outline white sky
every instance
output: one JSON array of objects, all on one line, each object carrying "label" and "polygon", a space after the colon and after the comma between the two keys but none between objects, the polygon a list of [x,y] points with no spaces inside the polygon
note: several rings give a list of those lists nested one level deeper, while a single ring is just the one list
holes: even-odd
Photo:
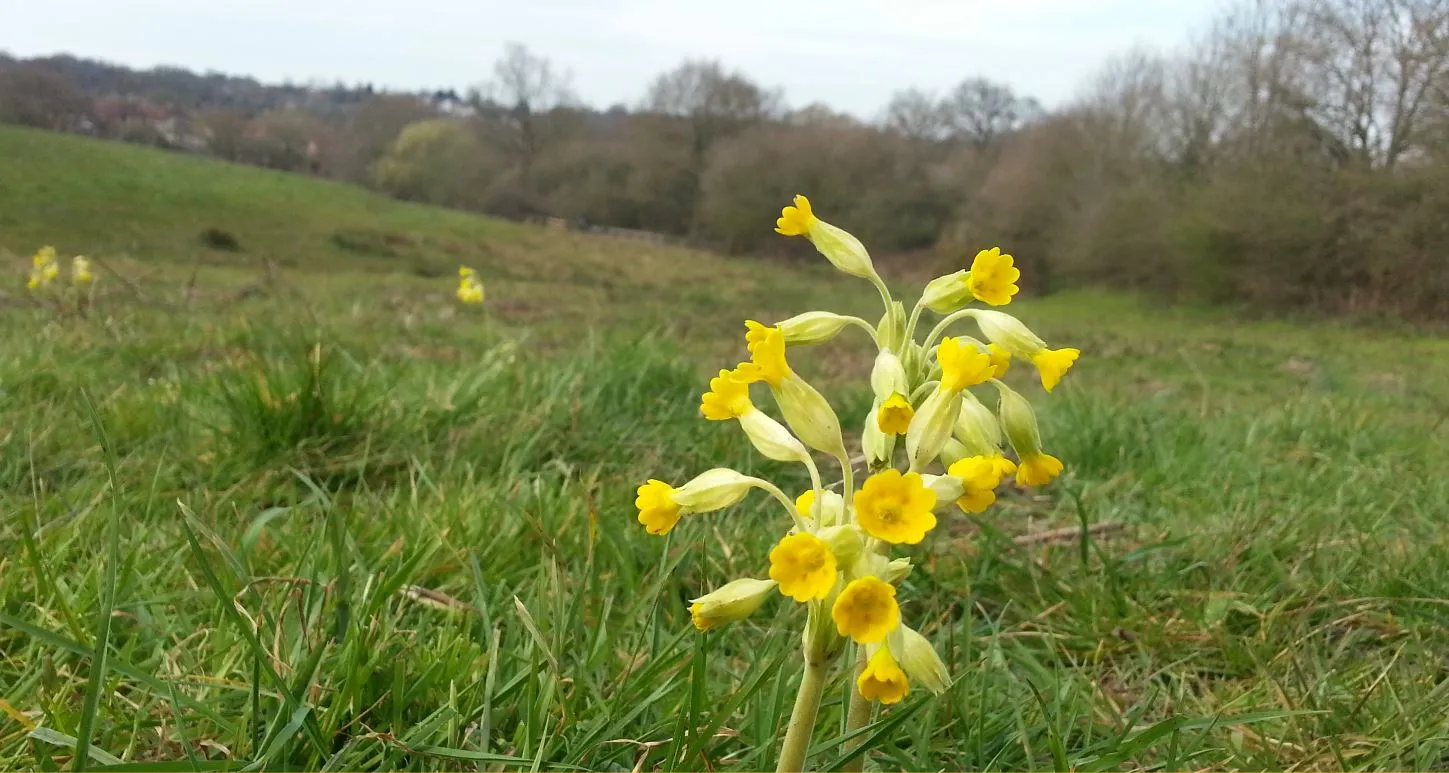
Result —
[{"label": "white sky", "polygon": [[505,43],[515,40],[570,71],[575,92],[594,106],[638,102],[650,78],[689,57],[716,58],[767,86],[782,87],[791,106],[820,102],[865,118],[877,114],[894,91],[913,85],[941,93],[965,77],[979,75],[1002,81],[1050,106],[1069,98],[1084,79],[1111,56],[1134,46],[1171,49],[1211,19],[1224,0],[508,0],[41,0],[0,0],[0,49],[22,57],[66,52],[141,67],[165,64],[253,76],[261,80],[372,82],[382,88],[461,88],[487,78]]}]

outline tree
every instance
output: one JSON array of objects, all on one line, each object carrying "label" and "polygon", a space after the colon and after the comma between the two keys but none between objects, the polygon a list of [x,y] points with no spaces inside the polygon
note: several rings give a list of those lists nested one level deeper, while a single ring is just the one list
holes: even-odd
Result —
[{"label": "tree", "polygon": [[887,107],[883,123],[889,129],[915,142],[937,142],[945,139],[952,130],[952,116],[946,107],[935,96],[914,88],[895,93]]},{"label": "tree", "polygon": [[473,102],[491,101],[500,109],[491,112],[499,128],[502,140],[510,156],[516,160],[521,185],[528,188],[533,165],[545,146],[559,138],[559,129],[564,123],[558,112],[576,101],[570,86],[571,76],[566,72],[557,70],[549,60],[532,54],[525,46],[510,42],[494,67],[493,80],[473,94]]},{"label": "tree", "polygon": [[688,205],[684,229],[691,229],[708,154],[718,142],[759,124],[777,113],[780,101],[779,93],[764,90],[738,71],[726,71],[718,61],[690,60],[655,78],[649,87],[644,102],[644,109],[666,119],[657,126],[659,136],[654,139],[679,146],[679,170],[685,186]]},{"label": "tree", "polygon": [[373,168],[373,180],[380,189],[400,198],[447,206],[468,207],[478,204],[491,175],[497,168],[475,135],[462,123],[454,119],[434,118],[412,123],[402,130]]},{"label": "tree", "polygon": [[979,147],[989,147],[1007,133],[1019,128],[1023,123],[1042,111],[1034,100],[1020,98],[1008,86],[977,77],[964,80],[951,93],[943,103],[945,118],[955,136]]},{"label": "tree", "polygon": [[89,103],[67,77],[35,67],[22,67],[0,72],[0,121],[58,131],[71,130],[86,113]]}]

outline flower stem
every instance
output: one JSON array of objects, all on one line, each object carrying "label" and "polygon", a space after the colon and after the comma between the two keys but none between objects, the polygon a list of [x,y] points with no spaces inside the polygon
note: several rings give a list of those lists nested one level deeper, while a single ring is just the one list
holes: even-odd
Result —
[{"label": "flower stem", "polygon": [[826,680],[828,663],[811,663],[807,657],[801,682],[782,747],[777,767],[777,773],[794,773],[802,771]]},{"label": "flower stem", "polygon": [[[856,680],[852,679],[846,730],[847,736],[865,727],[870,722],[871,708],[870,701],[861,694],[856,684]],[[858,773],[864,769],[864,752],[846,760],[842,770],[852,773]],[[867,656],[865,647],[860,646],[855,671],[857,677],[867,667]],[[846,751],[852,751],[860,747],[864,741],[864,737],[855,737],[846,742]]]}]

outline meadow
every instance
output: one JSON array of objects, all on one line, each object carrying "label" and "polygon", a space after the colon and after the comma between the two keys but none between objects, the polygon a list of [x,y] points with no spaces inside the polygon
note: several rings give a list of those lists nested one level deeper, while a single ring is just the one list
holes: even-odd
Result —
[{"label": "meadow", "polygon": [[[666,538],[648,537],[635,519],[634,488],[649,477],[678,481],[718,464],[804,488],[803,475],[758,456],[737,429],[700,419],[698,398],[711,372],[744,356],[744,318],[772,321],[816,307],[877,317],[873,289],[816,263],[769,262],[515,224],[388,200],[345,185],[73,137],[0,127],[0,341],[0,769],[585,769],[772,769],[798,676],[800,610],[782,598],[748,620],[702,636],[691,627],[686,601],[733,577],[759,574],[782,527],[777,508],[758,494],[725,512],[689,518]],[[881,713],[864,740],[870,769],[1441,769],[1449,764],[1449,534],[1448,341],[1411,328],[1256,319],[1250,310],[1163,308],[1123,295],[1067,293],[1013,303],[1012,310],[1049,339],[1084,351],[1066,384],[1037,404],[1047,445],[1068,467],[1049,488],[1007,492],[986,515],[949,517],[913,554],[908,615],[945,656],[956,683],[941,697],[920,693]],[[30,254],[43,243],[92,257],[99,280],[83,314],[36,302],[23,287]],[[797,355],[850,425],[868,408],[869,345],[845,333],[842,346]],[[829,686],[809,765],[838,769],[846,687],[840,677]],[[451,297],[458,265],[475,267],[488,285],[484,307],[462,307]],[[920,287],[920,268],[882,263],[901,293]]]}]

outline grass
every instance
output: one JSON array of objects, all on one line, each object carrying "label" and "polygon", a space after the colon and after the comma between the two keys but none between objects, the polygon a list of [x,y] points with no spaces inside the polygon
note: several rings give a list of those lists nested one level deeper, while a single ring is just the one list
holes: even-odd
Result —
[{"label": "grass", "polygon": [[[800,473],[756,456],[737,430],[698,419],[695,400],[709,369],[740,355],[740,320],[825,307],[868,313],[872,291],[813,267],[784,267],[608,239],[579,237],[386,201],[343,186],[79,139],[0,128],[0,248],[22,260],[42,242],[104,263],[94,309],[63,318],[10,289],[0,305],[0,711],[0,770],[168,764],[176,768],[769,769],[798,680],[798,611],[781,599],[746,621],[703,637],[690,628],[685,601],[735,576],[760,576],[784,519],[760,496],[652,539],[634,523],[633,487],[650,476],[675,481],[720,464],[803,488]],[[866,734],[873,767],[920,769],[1435,769],[1449,764],[1448,573],[1445,414],[1449,343],[1403,332],[1244,320],[1223,312],[1154,310],[1112,295],[1062,295],[1012,306],[1048,338],[1081,346],[1085,357],[1060,390],[1037,401],[1048,446],[1069,465],[1065,478],[1040,493],[1009,492],[987,516],[950,516],[912,555],[919,566],[902,588],[906,617],[939,646],[958,681],[942,698],[913,694]],[[798,356],[844,414],[859,415],[869,350],[849,341]],[[844,691],[838,675],[827,691],[810,764],[835,768]],[[473,263],[489,281],[490,306],[479,315],[448,303],[454,264]],[[1086,523],[1108,529],[1063,542],[1033,542],[1031,534]],[[236,234],[241,251],[212,250],[196,235],[211,226]]]}]

